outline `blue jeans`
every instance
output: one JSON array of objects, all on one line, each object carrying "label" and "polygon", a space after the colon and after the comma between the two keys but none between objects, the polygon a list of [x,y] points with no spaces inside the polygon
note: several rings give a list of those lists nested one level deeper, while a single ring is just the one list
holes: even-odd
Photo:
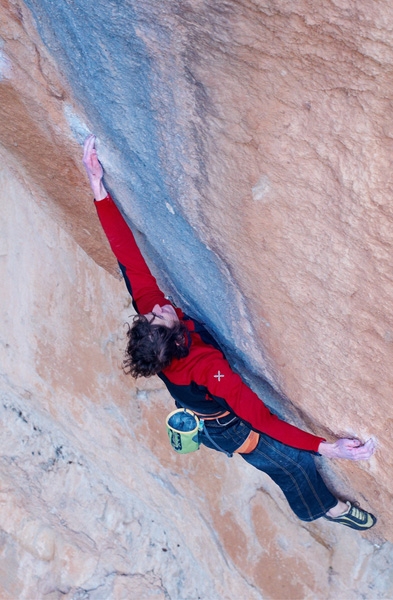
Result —
[{"label": "blue jeans", "polygon": [[[255,450],[248,454],[241,454],[242,458],[255,467],[269,475],[282,490],[293,512],[303,521],[312,521],[322,516],[330,509],[337,504],[337,500],[326,486],[316,468],[312,453],[288,446],[264,434],[260,434],[260,439]],[[250,431],[249,427],[237,418],[231,425],[221,426],[215,421],[205,425],[211,438],[225,451],[232,453],[245,441]],[[202,431],[201,442],[207,447],[217,450]]]}]

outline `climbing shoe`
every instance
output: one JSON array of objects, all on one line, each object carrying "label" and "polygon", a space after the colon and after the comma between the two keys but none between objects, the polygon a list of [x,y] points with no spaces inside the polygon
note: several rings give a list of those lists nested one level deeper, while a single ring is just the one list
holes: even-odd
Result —
[{"label": "climbing shoe", "polygon": [[351,528],[358,530],[366,530],[371,528],[377,521],[376,517],[370,513],[351,503],[347,500],[348,511],[343,514],[339,516],[334,518],[327,515],[323,515],[327,520],[345,525]]}]

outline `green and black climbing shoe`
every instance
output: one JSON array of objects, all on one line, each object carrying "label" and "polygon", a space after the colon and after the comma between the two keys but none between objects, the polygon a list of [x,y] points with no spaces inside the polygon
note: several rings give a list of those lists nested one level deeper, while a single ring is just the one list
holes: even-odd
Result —
[{"label": "green and black climbing shoe", "polygon": [[348,501],[347,500],[348,511],[343,514],[339,516],[334,518],[327,515],[323,515],[327,520],[345,525],[351,528],[358,530],[366,530],[371,528],[377,522],[377,518],[373,515]]}]

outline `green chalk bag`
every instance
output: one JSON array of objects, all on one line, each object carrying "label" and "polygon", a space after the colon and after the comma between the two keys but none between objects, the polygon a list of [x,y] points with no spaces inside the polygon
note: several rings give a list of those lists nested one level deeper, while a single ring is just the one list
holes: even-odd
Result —
[{"label": "green chalk bag", "polygon": [[191,410],[181,408],[174,411],[169,414],[166,419],[166,426],[169,439],[171,446],[177,453],[184,454],[193,452],[199,449],[200,445],[199,434],[203,427],[203,423]]}]

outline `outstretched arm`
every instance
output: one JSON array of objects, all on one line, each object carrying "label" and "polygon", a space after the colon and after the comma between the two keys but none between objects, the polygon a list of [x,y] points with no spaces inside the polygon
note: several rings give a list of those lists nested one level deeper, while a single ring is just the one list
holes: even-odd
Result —
[{"label": "outstretched arm", "polygon": [[376,448],[372,439],[364,444],[355,439],[340,439],[333,443],[326,442],[322,436],[316,436],[288,423],[272,413],[260,398],[244,383],[239,375],[233,372],[229,364],[218,350],[212,348],[207,361],[200,360],[195,362],[192,373],[193,379],[197,384],[206,386],[211,396],[220,404],[233,412],[255,430],[261,432],[290,446],[308,451],[318,452],[329,458],[344,458],[352,460],[368,460]]},{"label": "outstretched arm", "polygon": [[170,303],[159,288],[137,245],[132,232],[117,207],[108,193],[102,181],[103,175],[103,169],[98,159],[95,144],[95,136],[91,135],[85,140],[83,161],[95,199],[97,212],[100,220],[113,252],[118,261],[128,289],[133,299],[133,304],[136,311],[143,314],[149,313],[157,303],[162,306]]}]

